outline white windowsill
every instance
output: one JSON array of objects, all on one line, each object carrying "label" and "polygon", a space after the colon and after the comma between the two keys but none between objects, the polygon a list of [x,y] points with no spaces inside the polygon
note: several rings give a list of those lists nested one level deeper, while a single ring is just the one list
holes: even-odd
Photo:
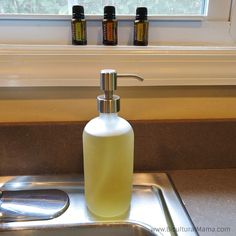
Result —
[{"label": "white windowsill", "polygon": [[31,87],[54,86],[99,86],[99,73],[101,69],[110,68],[117,70],[118,73],[128,73],[137,74],[144,77],[145,81],[141,83],[135,80],[122,78],[118,82],[120,86],[191,86],[195,85],[199,86],[218,85],[236,85],[236,47],[208,47],[156,46],[141,47],[125,46],[110,47],[100,46],[73,46],[27,45],[0,45],[0,87]]}]

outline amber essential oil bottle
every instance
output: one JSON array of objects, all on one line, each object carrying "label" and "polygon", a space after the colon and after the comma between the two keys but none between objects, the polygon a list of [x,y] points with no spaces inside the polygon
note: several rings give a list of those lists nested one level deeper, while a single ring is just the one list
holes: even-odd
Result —
[{"label": "amber essential oil bottle", "polygon": [[134,22],[134,40],[133,44],[136,46],[147,46],[148,44],[148,33],[149,23],[147,17],[148,12],[146,7],[138,7],[136,10],[136,18]]},{"label": "amber essential oil bottle", "polygon": [[78,5],[74,5],[72,9],[73,13],[71,24],[72,28],[72,44],[75,45],[86,45],[87,43],[87,38],[86,23],[84,14],[84,10],[83,6]]},{"label": "amber essential oil bottle", "polygon": [[118,23],[117,22],[115,12],[115,7],[113,6],[105,6],[104,9],[104,18],[102,23],[103,29],[103,45],[117,45],[118,40],[117,37],[118,37],[117,32]]}]

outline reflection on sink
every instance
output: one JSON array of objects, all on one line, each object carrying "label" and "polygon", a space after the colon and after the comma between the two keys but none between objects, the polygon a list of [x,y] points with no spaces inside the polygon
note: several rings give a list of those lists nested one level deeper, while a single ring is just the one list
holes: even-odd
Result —
[{"label": "reflection on sink", "polygon": [[133,224],[102,224],[100,225],[83,225],[75,227],[70,227],[61,229],[57,228],[51,229],[29,230],[10,231],[1,233],[2,236],[26,236],[24,235],[31,236],[65,236],[73,236],[77,235],[82,236],[90,236],[94,235],[99,236],[149,236],[155,236],[156,234],[143,227],[139,225]]},{"label": "reflection on sink", "polygon": [[[7,190],[50,189],[58,189],[68,193],[70,205],[64,213],[54,219],[46,220],[0,223],[0,232],[1,236],[37,236],[39,235],[54,236],[67,235],[65,236],[76,235],[85,236],[100,235],[104,236],[109,235],[115,236],[132,235],[140,236],[144,235],[187,236],[194,236],[198,235],[183,205],[174,190],[166,174],[157,173],[159,174],[135,174],[133,181],[133,189],[131,205],[129,211],[125,215],[111,219],[99,218],[93,215],[88,211],[85,203],[84,194],[83,179],[79,177],[53,176],[44,176],[0,177],[0,187],[2,191]],[[0,222],[1,220],[1,210],[0,212]]]}]

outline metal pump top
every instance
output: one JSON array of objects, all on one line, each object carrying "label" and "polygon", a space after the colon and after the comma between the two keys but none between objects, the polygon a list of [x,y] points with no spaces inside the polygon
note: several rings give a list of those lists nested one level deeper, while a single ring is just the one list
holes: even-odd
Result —
[{"label": "metal pump top", "polygon": [[120,97],[116,95],[113,94],[114,90],[118,89],[117,88],[117,77],[127,77],[137,79],[141,81],[145,80],[141,77],[137,75],[131,74],[117,74],[116,70],[110,69],[105,69],[100,71],[100,89],[104,91],[104,94],[97,97],[98,111],[101,113],[116,113],[120,111]]}]

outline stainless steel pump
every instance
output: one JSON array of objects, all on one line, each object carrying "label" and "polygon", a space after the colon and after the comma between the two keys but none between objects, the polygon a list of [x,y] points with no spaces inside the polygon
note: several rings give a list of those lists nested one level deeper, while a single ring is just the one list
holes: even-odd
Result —
[{"label": "stainless steel pump", "polygon": [[100,89],[104,91],[104,95],[101,95],[97,97],[98,111],[101,113],[116,113],[120,111],[120,98],[119,96],[112,94],[115,92],[113,91],[117,89],[117,78],[120,77],[134,78],[140,80],[138,81],[142,81],[145,80],[141,77],[137,75],[133,74],[117,74],[116,70],[110,69],[105,69],[100,71]]}]

